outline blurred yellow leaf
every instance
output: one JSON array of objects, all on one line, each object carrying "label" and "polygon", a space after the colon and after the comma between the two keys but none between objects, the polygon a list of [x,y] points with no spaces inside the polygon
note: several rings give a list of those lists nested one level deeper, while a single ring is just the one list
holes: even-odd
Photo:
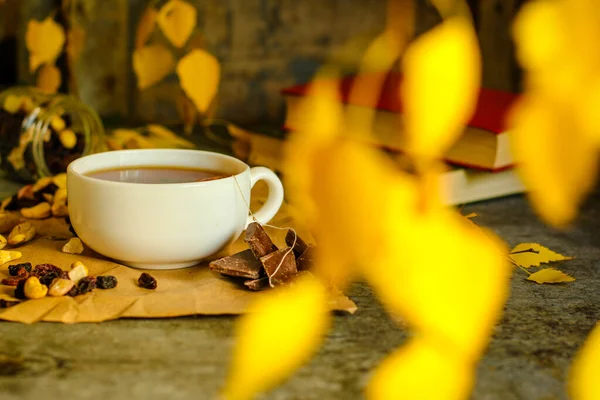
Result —
[{"label": "blurred yellow leaf", "polygon": [[49,64],[44,64],[38,71],[37,76],[36,85],[42,92],[50,94],[56,93],[61,83],[61,74],[59,69],[55,65]]},{"label": "blurred yellow leaf", "polygon": [[436,158],[442,155],[462,133],[464,127],[471,117],[476,105],[481,74],[481,64],[477,36],[472,26],[467,19],[460,17],[451,17],[416,39],[407,49],[402,62],[405,80],[400,89],[405,107],[404,111],[409,152],[415,155],[431,158]]},{"label": "blurred yellow leaf", "polygon": [[68,32],[67,37],[66,51],[70,59],[71,64],[78,59],[84,47],[86,35],[85,29],[80,25],[74,24]]},{"label": "blurred yellow leaf", "polygon": [[227,381],[222,393],[223,398],[229,400],[253,399],[257,394],[271,389],[282,382],[297,368],[309,360],[317,349],[330,325],[330,319],[327,303],[327,292],[319,281],[309,275],[302,275],[291,284],[266,292],[251,305],[245,314],[240,317],[237,324],[236,342],[234,348]]},{"label": "blurred yellow leaf", "polygon": [[527,280],[533,281],[539,284],[549,283],[560,283],[571,282],[576,279],[560,271],[553,268],[547,268],[538,271],[530,275]]},{"label": "blurred yellow leaf", "polygon": [[159,44],[153,44],[135,50],[133,54],[133,68],[136,74],[138,88],[142,90],[147,88],[159,82],[173,71],[175,64],[175,60],[171,52],[165,47]]},{"label": "blurred yellow leaf", "polygon": [[158,13],[154,7],[147,7],[141,17],[138,23],[136,31],[135,42],[135,49],[141,49],[145,45],[154,30]]},{"label": "blurred yellow leaf", "polygon": [[563,227],[574,219],[580,204],[593,187],[597,177],[598,149],[588,136],[580,134],[577,121],[570,108],[571,99],[564,99],[564,103],[534,94],[529,94],[522,98],[513,109],[508,119],[508,124],[512,130],[511,143],[513,155],[518,166],[517,170],[528,190],[528,195],[536,212],[548,223],[556,227]]},{"label": "blurred yellow leaf", "polygon": [[577,353],[572,364],[569,374],[567,387],[570,395],[573,400],[596,400],[600,399],[600,384],[598,384],[598,377],[600,377],[600,323],[597,323],[595,327],[591,332],[583,345]]},{"label": "blurred yellow leaf", "polygon": [[425,340],[417,338],[410,341],[384,359],[376,369],[374,374],[369,383],[365,393],[368,400],[389,400],[393,399],[428,400],[432,399],[459,400],[468,398],[474,383],[472,375],[467,363],[462,362],[460,358],[453,357],[451,351],[446,352],[433,346]]},{"label": "blurred yellow leaf", "polygon": [[200,49],[195,49],[190,51],[187,55],[181,58],[176,69],[179,79],[181,87],[200,112],[205,113],[216,94],[218,89],[220,77],[220,66],[217,59],[213,56],[205,51]]},{"label": "blurred yellow leaf", "polygon": [[541,263],[547,263],[557,261],[570,260],[574,257],[568,257],[552,251],[542,245],[535,243],[520,243],[511,250],[510,256],[516,264],[522,267],[527,268],[534,266],[540,266]]},{"label": "blurred yellow leaf", "polygon": [[174,146],[183,148],[187,148],[191,149],[196,147],[193,143],[177,135],[176,133],[165,127],[157,124],[148,124],[146,128],[150,134],[151,138],[154,137],[160,139],[168,144],[170,143]]},{"label": "blurred yellow leaf", "polygon": [[176,47],[180,48],[183,47],[193,31],[197,21],[197,12],[196,8],[187,2],[182,0],[170,0],[160,8],[157,17],[157,23],[167,39]]},{"label": "blurred yellow leaf", "polygon": [[29,70],[32,74],[42,63],[54,64],[60,53],[65,42],[65,34],[64,29],[49,16],[42,21],[32,20],[28,21],[25,34],[25,38],[26,46],[29,52]]},{"label": "blurred yellow leaf", "polygon": [[489,232],[485,232],[455,212],[443,208],[431,209],[425,213],[407,211],[393,206],[394,202],[389,201],[387,208],[379,208],[378,212],[389,221],[386,227],[387,249],[379,251],[383,254],[364,270],[365,276],[387,308],[402,315],[409,325],[426,335],[456,348],[467,360],[474,361],[481,353],[487,344],[493,328],[499,317],[508,294],[508,283],[512,269],[507,259],[507,250],[502,241]]}]

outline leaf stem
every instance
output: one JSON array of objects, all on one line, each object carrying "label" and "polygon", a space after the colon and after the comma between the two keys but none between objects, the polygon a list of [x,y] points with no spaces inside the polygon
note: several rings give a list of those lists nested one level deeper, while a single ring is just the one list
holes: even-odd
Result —
[{"label": "leaf stem", "polygon": [[508,257],[509,261],[515,266],[517,267],[528,274],[529,275],[531,275],[531,273],[526,269],[520,265],[514,260],[509,256]]}]

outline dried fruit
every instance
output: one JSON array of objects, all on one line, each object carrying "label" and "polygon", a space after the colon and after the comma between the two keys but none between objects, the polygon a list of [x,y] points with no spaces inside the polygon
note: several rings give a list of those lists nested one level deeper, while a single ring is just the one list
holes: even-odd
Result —
[{"label": "dried fruit", "polygon": [[117,278],[114,276],[106,275],[108,276],[100,276],[96,277],[96,286],[101,289],[110,289],[116,287],[118,283]]},{"label": "dried fruit", "polygon": [[64,217],[68,216],[67,195],[67,189],[65,188],[59,187],[54,194],[54,200],[51,209],[52,215],[56,217]]},{"label": "dried fruit", "polygon": [[77,283],[82,279],[88,276],[89,272],[87,267],[80,261],[76,261],[71,264],[71,269],[68,274],[70,279]]},{"label": "dried fruit", "polygon": [[78,287],[75,284],[66,295],[72,297],[74,297],[80,294],[79,291]]},{"label": "dried fruit", "polygon": [[13,261],[22,257],[22,253],[18,251],[14,251],[0,250],[0,264],[4,264],[8,262]]},{"label": "dried fruit", "polygon": [[57,297],[65,295],[74,287],[75,283],[69,279],[56,278],[52,280],[52,281],[49,287],[48,295]]},{"label": "dried fruit", "polygon": [[20,280],[15,288],[14,295],[15,298],[22,299],[26,299],[26,297],[24,291],[24,290],[26,279],[22,279],[24,280]]},{"label": "dried fruit", "polygon": [[28,273],[32,271],[32,264],[28,262],[27,263],[23,263],[11,265],[8,267],[8,271],[11,276],[16,276],[20,274],[21,274],[21,269],[23,269]]},{"label": "dried fruit", "polygon": [[20,211],[23,217],[31,219],[44,219],[49,217],[51,213],[51,205],[46,202],[42,202],[30,208],[22,208]]},{"label": "dried fruit", "polygon": [[62,269],[52,264],[39,264],[33,269],[32,275],[38,277],[41,283],[45,285],[50,285],[52,280],[62,275]]},{"label": "dried fruit", "polygon": [[149,274],[144,272],[145,273],[142,273],[138,279],[139,286],[143,288],[152,289],[156,289],[157,287],[157,283],[156,279]]},{"label": "dried fruit", "polygon": [[11,286],[17,286],[20,281],[25,280],[30,276],[26,271],[23,275],[7,277],[8,278],[3,278],[0,282],[2,285]]},{"label": "dried fruit", "polygon": [[67,149],[70,149],[74,148],[77,142],[77,138],[74,132],[70,129],[64,129],[58,134],[59,138],[60,141],[63,147]]},{"label": "dried fruit", "polygon": [[73,237],[68,240],[66,244],[62,247],[62,251],[65,253],[74,254],[80,254],[82,253],[84,249],[82,241],[78,238],[77,237]]},{"label": "dried fruit", "polygon": [[0,300],[0,309],[8,308],[16,305],[20,303],[19,301],[12,301],[1,299]]},{"label": "dried fruit", "polygon": [[79,292],[79,294],[84,294],[93,291],[96,287],[96,278],[92,276],[88,276],[79,280],[79,281],[77,285]]},{"label": "dried fruit", "polygon": [[[0,215],[0,233],[5,233],[10,231],[19,223],[19,219],[18,215],[11,213],[1,212]],[[13,198],[8,198],[11,199]]]},{"label": "dried fruit", "polygon": [[35,276],[31,276],[25,280],[24,289],[24,293],[26,298],[31,299],[37,299],[45,297],[48,292],[48,287],[42,284],[39,279]]},{"label": "dried fruit", "polygon": [[35,236],[36,232],[34,226],[29,222],[24,222],[15,226],[10,233],[8,239],[8,243],[11,245],[15,245],[24,243],[30,241]]}]

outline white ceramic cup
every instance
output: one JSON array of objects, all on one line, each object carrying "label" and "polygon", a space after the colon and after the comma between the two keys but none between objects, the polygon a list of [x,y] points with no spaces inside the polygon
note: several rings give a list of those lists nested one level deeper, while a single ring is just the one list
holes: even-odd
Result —
[{"label": "white ceramic cup", "polygon": [[[252,167],[233,157],[208,151],[169,149],[141,149],[112,151],[85,156],[70,163],[67,170],[68,205],[71,224],[80,239],[93,250],[122,264],[136,268],[153,269],[175,269],[196,265],[202,260],[217,253],[240,236],[250,222],[249,209],[251,189],[257,181],[263,180],[268,184],[269,195],[264,205],[253,214],[259,223],[265,224],[273,218],[281,206],[284,196],[282,183],[274,172],[264,167]],[[135,167],[137,166],[167,166],[209,169],[232,175],[225,178],[202,182],[153,184],[109,181],[87,176],[92,172],[109,168]]]}]

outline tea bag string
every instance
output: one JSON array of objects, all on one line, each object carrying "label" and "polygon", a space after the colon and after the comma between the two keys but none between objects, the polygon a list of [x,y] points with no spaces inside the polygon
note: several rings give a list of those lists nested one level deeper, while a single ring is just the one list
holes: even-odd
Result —
[{"label": "tea bag string", "polygon": [[[272,281],[272,277],[275,276],[283,264],[284,261],[289,255],[293,250],[297,242],[297,234],[294,228],[290,227],[278,227],[273,225],[267,224],[262,224],[262,226],[269,227],[278,230],[287,230],[292,231],[294,235],[294,239],[292,245],[290,248],[281,259],[278,265],[275,269],[271,276],[267,275],[270,287],[274,287]],[[254,222],[258,223],[257,219],[252,212],[250,205],[243,193],[235,175],[233,177],[236,183],[237,187],[244,202],[247,207],[252,218]]]}]

